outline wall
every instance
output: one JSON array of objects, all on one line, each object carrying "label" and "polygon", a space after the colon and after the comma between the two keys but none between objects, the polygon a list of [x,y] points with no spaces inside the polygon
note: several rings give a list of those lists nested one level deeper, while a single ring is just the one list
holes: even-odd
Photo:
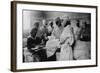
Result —
[{"label": "wall", "polygon": [[54,20],[58,17],[60,17],[62,19],[66,19],[68,16],[70,20],[71,18],[71,22],[73,18],[73,20],[81,19],[81,22],[83,20],[87,22],[87,24],[91,24],[90,21],[90,14],[86,13],[79,13],[67,12],[63,12],[49,11],[43,11],[29,10],[23,10],[23,32],[26,33],[24,32],[29,33],[30,31],[30,30],[33,26],[35,22],[39,21],[40,23],[43,19],[50,20]]},{"label": "wall", "polygon": [[[10,26],[11,28],[10,23],[10,7],[11,9],[10,5],[10,1],[12,0],[0,0],[0,73],[12,73],[10,70],[10,44],[11,46],[10,41],[11,43],[10,38],[11,36],[10,35],[11,33],[10,28],[11,30]],[[55,70],[39,71],[35,71],[34,73],[88,73],[86,72],[95,73],[99,73],[100,71],[100,65],[97,67],[83,68],[71,69],[67,69]],[[75,4],[91,5],[98,5],[99,8],[100,6],[99,7],[100,1],[98,0],[31,0],[34,1],[47,2],[56,3],[54,2],[60,3]],[[98,38],[98,43],[100,43],[100,38]],[[100,57],[98,59],[99,65],[100,63]],[[32,71],[30,72],[24,72],[27,73],[32,73],[34,72]],[[100,33],[98,33],[98,37],[100,37]],[[100,49],[98,48],[98,52],[100,52]],[[98,28],[100,28],[100,25],[99,26],[98,24]],[[98,21],[98,23],[99,25],[100,21]],[[100,53],[98,53],[99,57],[100,55]],[[98,19],[99,20],[100,20],[99,16]],[[99,44],[98,46],[99,48],[100,47]],[[100,9],[99,12],[97,13],[100,13]],[[100,29],[98,29],[99,32],[100,30]],[[100,14],[97,15],[100,16]],[[21,73],[23,73],[22,71]]]}]

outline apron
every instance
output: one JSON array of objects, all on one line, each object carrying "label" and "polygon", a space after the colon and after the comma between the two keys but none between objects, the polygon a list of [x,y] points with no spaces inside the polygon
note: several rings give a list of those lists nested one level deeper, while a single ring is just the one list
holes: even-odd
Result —
[{"label": "apron", "polygon": [[46,45],[46,49],[47,57],[49,57],[55,54],[56,51],[58,46],[59,46],[59,40],[57,39],[51,39],[47,41]]},{"label": "apron", "polygon": [[73,60],[71,59],[73,59],[73,55],[71,46],[67,44],[63,44],[61,47],[61,51],[59,61]]}]

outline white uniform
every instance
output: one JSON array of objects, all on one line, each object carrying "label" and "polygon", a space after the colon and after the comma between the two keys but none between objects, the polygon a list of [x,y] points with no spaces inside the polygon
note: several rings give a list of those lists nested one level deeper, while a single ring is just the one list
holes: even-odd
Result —
[{"label": "white uniform", "polygon": [[54,55],[55,51],[56,52],[58,46],[59,48],[59,40],[57,39],[51,39],[47,41],[46,45],[46,49],[47,57],[49,57],[53,55]]},{"label": "white uniform", "polygon": [[56,39],[59,39],[61,35],[63,28],[61,27],[57,27],[59,26],[55,25],[53,30],[52,35],[55,36]]},{"label": "white uniform", "polygon": [[81,41],[79,40],[81,36],[80,37],[81,32],[81,28],[78,28],[76,25],[74,28],[75,42],[74,49],[73,54],[74,52],[74,58],[77,60],[89,59],[90,57],[90,46],[91,46],[89,41]]},{"label": "white uniform", "polygon": [[73,27],[73,31],[75,39],[76,40],[78,40],[80,37],[81,32],[81,28],[80,28],[76,26]]},{"label": "white uniform", "polygon": [[60,39],[61,44],[62,42],[61,49],[60,56],[59,60],[61,61],[68,60],[72,60],[73,58],[72,48],[71,45],[72,45],[74,41],[74,37],[72,31],[72,29],[70,25],[67,25],[64,29],[62,33]]}]

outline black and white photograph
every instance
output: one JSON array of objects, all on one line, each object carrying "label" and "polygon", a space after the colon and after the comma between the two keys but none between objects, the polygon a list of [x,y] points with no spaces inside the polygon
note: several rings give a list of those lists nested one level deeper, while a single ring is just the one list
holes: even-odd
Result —
[{"label": "black and white photograph", "polygon": [[18,71],[27,71],[42,70],[59,69],[72,68],[93,67],[97,66],[97,8],[96,6],[78,5],[62,4],[52,3],[48,3],[28,2],[20,2],[14,1],[16,2],[12,2],[12,8],[11,13],[12,11],[11,24],[11,38],[12,36],[11,41],[11,70],[15,72]]},{"label": "black and white photograph", "polygon": [[52,11],[45,11],[27,10],[23,10],[23,29],[22,28],[23,32],[22,31],[23,35],[23,62],[37,62],[54,61],[60,61],[77,60],[84,60],[91,59],[91,14],[89,13],[80,13],[70,12]]}]

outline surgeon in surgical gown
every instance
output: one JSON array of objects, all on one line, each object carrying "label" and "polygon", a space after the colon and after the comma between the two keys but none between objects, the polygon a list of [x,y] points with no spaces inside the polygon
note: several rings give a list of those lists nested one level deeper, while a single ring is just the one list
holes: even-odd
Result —
[{"label": "surgeon in surgical gown", "polygon": [[60,61],[73,60],[72,46],[72,45],[74,41],[73,30],[70,24],[70,20],[63,20],[66,21],[66,25],[65,23],[64,28],[60,38],[61,50],[59,60]]},{"label": "surgeon in surgical gown", "polygon": [[[85,33],[90,32],[88,30],[89,30],[89,27],[88,29],[87,27],[88,31],[85,27],[84,30],[81,28],[83,26],[80,26],[80,21],[77,21],[76,27],[74,27],[74,31],[75,39],[74,52],[73,50],[74,54],[74,59],[79,60],[83,60],[90,59],[90,53],[91,55],[90,50],[91,46],[90,48],[91,44],[90,41],[83,41],[79,39],[81,38],[82,40],[81,36],[83,35],[82,31],[84,31],[85,30],[87,32]],[[88,35],[89,35],[89,34],[88,33]],[[86,36],[87,36],[87,35],[86,34]]]}]

